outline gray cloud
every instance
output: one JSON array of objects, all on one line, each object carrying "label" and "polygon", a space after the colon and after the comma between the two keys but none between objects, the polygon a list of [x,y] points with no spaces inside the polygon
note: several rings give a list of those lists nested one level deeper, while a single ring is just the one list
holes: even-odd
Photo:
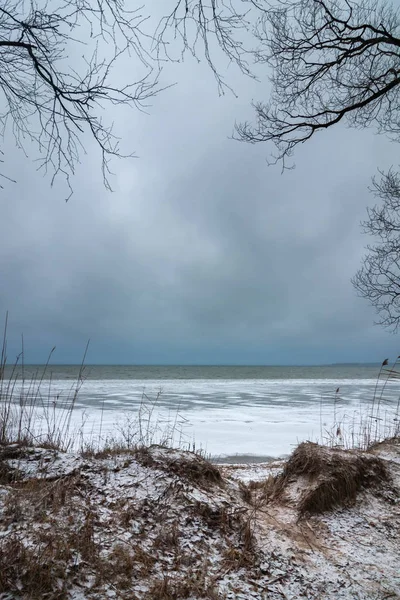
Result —
[{"label": "gray cloud", "polygon": [[308,363],[378,360],[397,352],[395,337],[372,325],[374,316],[370,306],[356,296],[349,280],[359,266],[367,240],[361,235],[359,223],[372,199],[366,188],[377,167],[391,165],[390,142],[369,132],[339,128],[322,134],[296,152],[296,169],[281,175],[279,167],[267,167],[268,147],[244,145],[229,139],[234,121],[251,117],[250,99],[261,95],[261,86],[233,75],[237,95],[219,98],[207,67],[190,62],[172,66],[163,76],[181,82],[156,99],[150,115],[127,113],[114,117],[124,131],[124,144],[137,150],[140,158],[114,163],[114,194],[103,190],[95,148],[90,144],[74,181],[75,193],[68,204],[64,204],[62,185],[52,188],[8,142],[7,163],[11,175],[17,175],[18,183],[7,187],[0,197],[2,208],[0,251],[0,314],[10,311],[10,355],[18,351],[18,335],[23,331],[31,362],[43,360],[46,352],[56,343],[55,361],[79,362],[87,337],[92,339],[88,362],[227,363]]}]

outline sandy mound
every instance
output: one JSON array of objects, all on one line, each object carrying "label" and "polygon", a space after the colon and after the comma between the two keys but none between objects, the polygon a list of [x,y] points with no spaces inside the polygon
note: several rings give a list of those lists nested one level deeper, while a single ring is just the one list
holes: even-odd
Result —
[{"label": "sandy mound", "polygon": [[285,465],[282,473],[277,476],[270,487],[270,495],[272,499],[282,501],[286,500],[295,501],[300,516],[322,513],[336,508],[354,504],[360,491],[365,489],[378,490],[387,489],[391,479],[389,472],[384,460],[377,456],[361,452],[326,448],[310,442],[299,444]]},{"label": "sandy mound", "polygon": [[287,463],[266,467],[263,478],[259,465],[255,466],[256,481],[251,483],[252,466],[247,466],[241,482],[238,469],[218,468],[196,454],[154,446],[131,451],[113,450],[95,455],[64,454],[47,448],[0,447],[0,600],[93,600],[97,599],[140,600],[301,600],[380,600],[400,597],[400,447],[393,441],[366,454],[325,449],[311,444],[300,444]]}]

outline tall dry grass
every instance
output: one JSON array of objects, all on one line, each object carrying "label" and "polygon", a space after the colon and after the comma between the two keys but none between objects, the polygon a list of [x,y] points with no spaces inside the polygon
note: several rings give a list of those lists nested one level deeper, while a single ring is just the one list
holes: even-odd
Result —
[{"label": "tall dry grass", "polygon": [[87,343],[76,377],[69,389],[60,391],[56,389],[52,377],[50,362],[56,348],[50,351],[45,365],[28,376],[25,364],[25,354],[23,337],[21,343],[21,351],[13,363],[8,362],[7,341],[8,314],[6,316],[0,352],[0,446],[15,443],[20,445],[49,447],[64,451],[78,451],[87,454],[132,450],[156,443],[166,447],[174,447],[196,451],[195,445],[187,437],[184,432],[187,421],[178,409],[165,415],[158,411],[161,391],[152,399],[143,391],[138,410],[125,412],[120,420],[115,423],[112,434],[103,432],[104,403],[101,407],[99,421],[96,425],[97,433],[86,431],[84,414],[79,426],[74,415],[79,394],[86,377],[86,360],[89,344]]},{"label": "tall dry grass", "polygon": [[[320,433],[319,442],[330,447],[336,447],[366,450],[375,444],[385,439],[400,437],[400,389],[398,389],[398,397],[397,402],[393,408],[388,409],[387,397],[384,393],[389,390],[391,385],[400,383],[400,356],[398,356],[390,367],[389,359],[385,359],[380,366],[371,398],[361,396],[358,408],[349,414],[343,407],[343,400],[339,386],[332,394],[320,398]],[[333,421],[328,426],[323,423],[323,406],[328,406],[333,415]]]},{"label": "tall dry grass", "polygon": [[153,444],[157,444],[164,447],[191,451],[205,456],[201,448],[196,448],[196,444],[185,432],[188,421],[181,413],[179,407],[175,410],[166,414],[160,412],[159,407],[162,391],[159,391],[153,399],[143,391],[137,411],[125,411],[116,421],[113,426],[113,433],[102,434],[103,424],[103,406],[100,412],[100,421],[98,433],[93,432],[89,434],[80,429],[79,434],[79,449],[85,456],[94,455],[114,454],[120,451],[131,451],[141,448],[147,448]]},{"label": "tall dry grass", "polygon": [[73,438],[70,434],[72,414],[85,377],[85,363],[89,342],[86,347],[76,379],[67,393],[63,394],[54,389],[49,365],[55,348],[50,351],[45,365],[28,377],[25,368],[25,354],[23,337],[21,344],[21,351],[12,364],[8,363],[7,342],[8,315],[6,315],[1,347],[0,362],[0,445],[4,445],[14,443],[26,445],[39,445],[56,448],[64,451],[69,450],[73,442]]}]

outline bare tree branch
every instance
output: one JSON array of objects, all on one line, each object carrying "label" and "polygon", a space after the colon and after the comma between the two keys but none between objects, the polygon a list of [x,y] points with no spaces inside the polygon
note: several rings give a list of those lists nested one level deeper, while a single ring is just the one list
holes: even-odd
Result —
[{"label": "bare tree branch", "polygon": [[[216,79],[219,93],[223,94],[226,89],[234,91],[226,81],[217,65],[216,53],[219,49],[229,61],[237,66],[244,75],[255,78],[249,61],[253,62],[253,51],[247,45],[247,38],[253,42],[252,30],[255,17],[255,6],[246,0],[193,0],[177,0],[172,11],[160,20],[155,36],[155,48],[159,60],[175,60],[182,59],[187,52],[199,60],[199,56],[204,56]],[[180,42],[181,51],[177,59],[171,50],[171,42]]]},{"label": "bare tree branch", "polygon": [[[199,60],[204,56],[216,79],[220,93],[229,87],[217,65],[214,55],[218,51],[248,76],[254,76],[248,63],[252,55],[244,40],[251,30],[250,12],[259,11],[252,2],[241,0],[171,0],[156,30],[147,27],[149,18],[144,12],[144,7],[129,9],[127,0],[2,0],[0,8],[0,136],[10,127],[18,145],[26,154],[35,144],[39,155],[39,169],[50,172],[52,179],[63,174],[72,193],[70,179],[80,158],[85,132],[90,132],[100,149],[104,183],[109,189],[109,158],[122,155],[118,140],[112,128],[99,116],[107,104],[132,106],[141,110],[160,89],[159,74],[163,61],[178,60],[170,46],[173,41],[181,59],[188,51]],[[125,56],[132,60],[132,70],[142,75],[122,84],[115,75],[116,66]]]},{"label": "bare tree branch", "polygon": [[361,297],[366,298],[375,308],[379,316],[377,323],[394,331],[398,330],[400,326],[400,175],[391,169],[388,173],[381,173],[381,180],[374,179],[372,191],[383,203],[368,210],[368,220],[362,224],[365,233],[376,238],[376,244],[367,246],[368,253],[363,261],[362,266],[353,279],[352,282]]},{"label": "bare tree branch", "polygon": [[[44,1],[4,0],[0,7],[0,132],[4,135],[7,127],[11,127],[18,146],[26,152],[31,143],[35,144],[39,154],[39,168],[51,172],[52,182],[57,175],[64,175],[71,192],[70,178],[83,150],[83,134],[88,130],[96,141],[101,153],[104,184],[109,188],[109,159],[113,156],[121,156],[118,140],[111,126],[104,124],[99,114],[107,104],[133,106],[141,110],[159,90],[158,78],[159,72],[143,42],[149,37],[142,29],[144,18],[138,8],[132,11],[125,8],[123,0],[74,0]],[[124,54],[138,59],[143,73],[136,81],[120,84],[114,76],[114,67]],[[68,58],[71,51],[76,59]]]},{"label": "bare tree branch", "polygon": [[276,146],[275,161],[285,161],[293,152],[297,145],[308,140],[317,132],[330,127],[343,120],[355,127],[375,126],[379,132],[388,134],[395,140],[400,139],[400,21],[398,9],[388,4],[378,4],[369,0],[356,3],[349,0],[281,0],[273,7],[260,0],[256,4],[260,12],[256,29],[259,46],[256,55],[257,62],[269,64],[272,68],[272,93],[269,102],[255,102],[256,124],[242,123],[235,129],[240,140],[251,142],[271,142]]}]

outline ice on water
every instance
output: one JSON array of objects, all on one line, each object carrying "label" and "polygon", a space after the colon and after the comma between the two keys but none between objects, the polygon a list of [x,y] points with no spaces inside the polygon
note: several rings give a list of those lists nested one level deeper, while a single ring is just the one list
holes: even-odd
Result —
[{"label": "ice on water", "polygon": [[[349,444],[360,431],[360,413],[365,421],[368,417],[377,379],[346,378],[228,379],[169,379],[165,378],[127,379],[89,379],[85,381],[77,397],[71,427],[89,437],[116,435],[126,422],[132,421],[140,409],[154,420],[161,429],[171,424],[179,431],[180,441],[200,448],[214,456],[236,456],[278,457],[288,454],[297,443],[304,440],[320,440],[321,436],[336,435],[339,423],[344,442]],[[380,422],[376,424],[383,435],[392,421],[399,397],[400,385],[395,381],[385,387],[380,403]],[[57,379],[51,382],[51,397],[57,394],[59,403],[71,390],[71,380]]]}]

